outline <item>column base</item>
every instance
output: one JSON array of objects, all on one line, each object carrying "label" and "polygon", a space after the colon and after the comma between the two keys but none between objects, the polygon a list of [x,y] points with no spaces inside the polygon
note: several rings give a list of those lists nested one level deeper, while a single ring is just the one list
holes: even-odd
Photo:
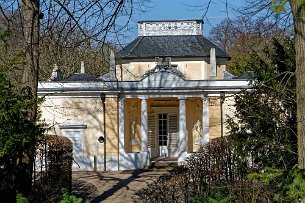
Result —
[{"label": "column base", "polygon": [[131,170],[142,169],[150,165],[150,153],[148,152],[133,152],[131,153],[120,153],[119,166],[119,170]]},{"label": "column base", "polygon": [[184,165],[186,161],[187,153],[188,152],[181,152],[180,154],[179,152],[178,159],[178,165]]}]

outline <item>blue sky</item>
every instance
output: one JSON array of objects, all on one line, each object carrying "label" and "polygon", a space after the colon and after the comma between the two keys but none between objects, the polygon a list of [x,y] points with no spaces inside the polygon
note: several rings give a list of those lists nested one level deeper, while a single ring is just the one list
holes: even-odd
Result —
[{"label": "blue sky", "polygon": [[[135,11],[133,16],[132,21],[129,26],[132,30],[128,41],[136,38],[137,34],[137,29],[136,22],[142,20],[164,20],[171,19],[169,20],[178,19],[201,19],[206,11],[208,0],[150,0],[150,3],[146,3],[144,7],[140,10],[144,9],[146,12]],[[205,36],[207,36],[212,27],[215,26],[228,16],[233,19],[236,14],[233,8],[239,7],[243,5],[244,0],[228,0],[227,9],[226,8],[226,0],[212,0],[210,5],[206,14],[206,18],[203,18],[204,22],[203,31]]]}]

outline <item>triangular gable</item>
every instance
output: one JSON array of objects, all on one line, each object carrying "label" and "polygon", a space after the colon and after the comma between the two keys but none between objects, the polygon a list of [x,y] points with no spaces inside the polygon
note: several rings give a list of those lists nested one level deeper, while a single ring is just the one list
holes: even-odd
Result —
[{"label": "triangular gable", "polygon": [[144,88],[173,88],[177,86],[179,86],[184,83],[184,79],[183,79],[176,74],[167,70],[161,70],[159,71],[158,71],[151,73],[144,78],[140,81],[139,82],[139,86],[140,86]]}]

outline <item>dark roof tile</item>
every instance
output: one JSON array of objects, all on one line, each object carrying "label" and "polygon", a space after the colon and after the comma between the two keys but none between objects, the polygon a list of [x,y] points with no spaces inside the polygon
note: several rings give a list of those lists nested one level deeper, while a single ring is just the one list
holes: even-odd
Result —
[{"label": "dark roof tile", "polygon": [[97,78],[95,76],[83,73],[76,73],[70,76],[70,77],[63,80],[65,82],[69,82],[76,81],[74,82],[83,81],[97,81]]},{"label": "dark roof tile", "polygon": [[228,54],[204,37],[200,35],[172,35],[170,36],[143,36],[139,37],[118,52],[118,57],[123,59],[140,58],[149,58],[169,56],[172,57],[209,57],[211,48],[216,48],[216,57],[225,58],[230,58]]}]

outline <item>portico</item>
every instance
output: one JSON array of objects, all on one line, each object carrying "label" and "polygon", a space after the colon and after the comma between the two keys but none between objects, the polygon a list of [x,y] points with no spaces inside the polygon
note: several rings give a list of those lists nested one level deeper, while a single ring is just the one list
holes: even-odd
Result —
[{"label": "portico", "polygon": [[[119,136],[120,170],[124,169],[126,164],[131,158],[138,159],[141,168],[150,165],[150,159],[157,157],[174,157],[178,158],[178,163],[182,165],[188,152],[187,147],[187,140],[191,141],[193,139],[186,137],[188,136],[187,129],[186,102],[190,99],[195,100],[200,104],[201,97],[196,98],[194,95],[187,97],[187,95],[182,95],[178,97],[168,97],[168,95],[161,96],[146,95],[146,98],[130,98],[127,96],[119,98]],[[139,135],[134,135],[131,129],[134,120],[138,120],[134,116],[130,116],[130,109],[135,107],[130,107],[129,102],[139,103],[140,111],[139,109],[140,115],[135,115],[140,117],[139,122],[134,125],[139,125]],[[202,125],[201,128],[200,135],[201,143],[208,142],[208,126],[209,118],[200,115],[199,120],[201,124],[204,119],[206,124],[206,130]],[[208,115],[207,108],[203,108],[201,104],[198,108],[202,111],[201,115]],[[131,141],[135,139],[135,144]],[[190,153],[194,149],[189,149]]]},{"label": "portico", "polygon": [[[247,86],[247,81],[188,81],[183,79],[179,74],[175,73],[166,65],[158,65],[158,70],[146,75],[141,81],[124,81],[116,83],[108,83],[108,90],[103,91],[107,98],[107,94],[111,92],[109,98],[113,96],[114,89],[119,89],[117,96],[118,100],[119,154],[119,170],[134,168],[142,168],[150,165],[151,158],[162,157],[174,157],[178,159],[178,164],[183,164],[186,158],[188,153],[192,153],[209,141],[210,117],[210,100],[218,99],[220,94],[236,92]],[[115,84],[115,86],[110,85]]]}]

